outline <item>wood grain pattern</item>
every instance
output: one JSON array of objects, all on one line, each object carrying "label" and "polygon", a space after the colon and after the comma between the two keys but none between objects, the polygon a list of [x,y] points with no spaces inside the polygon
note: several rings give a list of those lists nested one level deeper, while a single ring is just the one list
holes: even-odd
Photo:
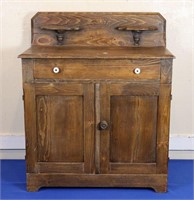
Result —
[{"label": "wood grain pattern", "polygon": [[74,162],[69,163],[57,162],[38,162],[37,165],[38,173],[77,173],[81,174],[79,173],[84,173],[84,163],[77,163],[79,162],[73,163]]},{"label": "wood grain pattern", "polygon": [[34,83],[34,69],[33,71],[34,67],[34,61],[31,59],[22,59],[22,75],[23,83]]},{"label": "wood grain pattern", "polygon": [[158,30],[154,31],[149,31],[149,33],[143,33],[141,45],[142,46],[150,47],[155,46],[166,46],[165,35],[165,19],[158,13],[93,13],[83,13],[79,12],[75,13],[70,13],[42,12],[35,15],[32,20],[32,45],[57,45],[56,36],[54,31],[50,31],[41,29],[42,26],[53,25],[58,26],[81,27],[82,30],[77,32],[71,33],[69,32],[65,33],[65,40],[63,45],[68,46],[133,46],[132,34],[128,32],[121,33],[117,30],[115,28],[119,26],[134,26],[138,27],[147,26],[156,26]]},{"label": "wood grain pattern", "polygon": [[110,86],[110,91],[111,95],[123,95],[138,96],[136,95],[143,96],[158,96],[159,94],[159,87],[160,87],[159,83],[155,82],[154,84],[148,83],[134,83],[134,82],[129,84],[125,83],[112,83]]},{"label": "wood grain pattern", "polygon": [[[109,145],[110,139],[110,133],[109,135],[110,124],[109,125],[108,129],[100,131],[100,173],[105,174],[109,172],[109,151],[110,143]],[[99,123],[104,120],[110,123],[110,96],[109,91],[109,85],[105,84],[101,84],[100,87],[100,121],[96,123]]]},{"label": "wood grain pattern", "polygon": [[47,96],[38,96],[36,99],[37,118],[37,122],[38,146],[38,159],[36,160],[41,161],[41,160],[45,161],[49,160],[49,156],[51,147],[51,127],[50,127],[52,124],[50,114],[51,114],[50,111],[51,106],[50,105],[50,98]]},{"label": "wood grain pattern", "polygon": [[131,164],[127,163],[110,163],[110,172],[108,173],[115,174],[155,174],[156,172],[156,163],[129,163]]},{"label": "wood grain pattern", "polygon": [[84,162],[84,143],[83,120],[83,101],[82,96],[72,96],[47,96],[45,99],[45,96],[39,96],[37,99],[37,109],[38,141],[39,149],[38,153],[39,157],[39,161],[58,162]]},{"label": "wood grain pattern", "polygon": [[[129,66],[138,67],[143,66],[160,68],[161,62],[160,64],[160,59],[148,59],[144,58],[140,59],[111,59],[107,60],[97,59],[93,60],[92,58],[91,60],[85,59],[55,59],[49,58],[47,59],[34,59],[34,70],[36,71],[36,67],[42,67],[47,66],[48,68],[51,66],[65,67],[66,66],[69,68],[74,68],[75,66],[90,67],[91,69],[96,67],[99,66],[109,67],[111,66],[116,68],[119,67],[125,67]],[[39,75],[37,74],[34,76]],[[36,72],[37,73],[38,73],[38,71]]]},{"label": "wood grain pattern", "polygon": [[35,85],[35,89],[36,95],[59,95],[63,96],[68,95],[83,95],[83,85],[81,84],[71,84],[53,83],[40,83]]},{"label": "wood grain pattern", "polygon": [[[119,60],[115,61],[111,60],[106,62],[107,61],[89,61],[85,60],[81,61],[66,60],[62,59],[50,59],[46,60],[38,60],[35,62],[34,73],[34,77],[38,79],[44,78],[51,79],[70,79],[68,80],[75,79],[97,79],[95,80],[102,79],[108,79],[139,80],[159,80],[160,76],[160,68],[159,61],[153,60],[152,59],[144,61],[126,60]],[[57,74],[53,73],[53,67],[58,67],[60,71]],[[141,70],[141,74],[135,74],[134,71],[137,67]]]},{"label": "wood grain pattern", "polygon": [[157,59],[174,58],[174,56],[164,47],[149,47],[151,48],[144,47],[138,48],[128,47],[122,47],[118,46],[112,47],[88,47],[82,46],[78,48],[79,47],[69,47],[63,46],[58,47],[52,46],[33,46],[27,50],[18,57],[23,58],[54,58],[85,59],[89,59],[87,60],[96,59],[139,59],[137,60],[146,59]]},{"label": "wood grain pattern", "polygon": [[[58,172],[75,173],[75,172],[84,173],[93,173],[95,169],[94,164],[94,93],[94,86],[91,84],[51,84],[37,84],[35,88],[38,96],[36,97],[37,107],[38,143],[39,147],[38,150],[39,172]],[[81,93],[77,93],[79,88],[83,89]],[[46,162],[52,162],[53,166],[50,163],[47,168]],[[81,162],[85,164],[79,165],[75,162]],[[55,93],[56,88],[62,89]],[[53,162],[62,163],[56,165]],[[45,164],[40,164],[40,162],[45,162]],[[70,166],[72,166],[72,172],[70,167]]]},{"label": "wood grain pattern", "polygon": [[111,96],[111,125],[112,123],[111,132],[111,143],[110,147],[111,155],[111,161],[114,162],[139,163],[149,163],[156,162],[155,158],[156,156],[156,130],[157,108],[157,97],[120,96]]},{"label": "wood grain pattern", "polygon": [[166,60],[161,60],[161,83],[167,84],[171,84],[172,80],[172,61],[173,63],[172,59],[164,59]]},{"label": "wood grain pattern", "polygon": [[82,29],[79,27],[73,27],[61,25],[44,25],[40,27],[41,29],[46,30],[51,30],[56,31],[62,33],[66,31],[78,31]]},{"label": "wood grain pattern", "polygon": [[37,127],[36,120],[36,113],[35,94],[35,89],[34,84],[23,83],[24,93],[24,101],[25,121],[25,126],[26,152],[26,169],[27,173],[30,173],[37,172],[36,162],[37,160],[37,144],[36,125]]},{"label": "wood grain pattern", "polygon": [[158,27],[156,26],[149,26],[145,25],[139,26],[141,25],[133,26],[135,25],[131,26],[120,26],[116,27],[117,30],[124,31],[153,31],[158,30]]},{"label": "wood grain pattern", "polygon": [[84,170],[85,173],[93,173],[95,172],[94,153],[95,152],[94,137],[94,85],[92,84],[88,84],[84,86],[84,128]]},{"label": "wood grain pattern", "polygon": [[101,141],[100,140],[101,131],[98,128],[98,124],[100,121],[100,113],[101,109],[100,104],[101,106],[100,100],[101,96],[100,98],[100,84],[98,83],[96,84],[95,85],[95,173],[98,174],[100,173],[100,144]]},{"label": "wood grain pattern", "polygon": [[169,139],[169,135],[170,115],[170,103],[171,85],[167,84],[162,84],[160,90],[159,103],[158,116],[157,135],[157,173],[167,173],[168,171],[168,157]]},{"label": "wood grain pattern", "polygon": [[78,174],[80,175],[72,174],[71,175],[65,174],[49,174],[46,173],[42,174],[27,174],[28,185],[28,189],[31,191],[35,191],[41,187],[51,187],[55,186],[60,187],[139,187],[152,188],[156,190],[158,192],[166,192],[167,175],[165,174],[139,174],[138,176],[135,174],[108,174],[90,175]]}]

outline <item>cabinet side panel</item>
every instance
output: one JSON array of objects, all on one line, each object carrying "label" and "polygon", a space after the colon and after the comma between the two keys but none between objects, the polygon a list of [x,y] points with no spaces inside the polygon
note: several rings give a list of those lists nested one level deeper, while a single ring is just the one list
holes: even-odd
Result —
[{"label": "cabinet side panel", "polygon": [[171,85],[169,84],[162,84],[161,86],[159,100],[158,119],[158,124],[157,133],[158,131],[157,138],[157,173],[167,173],[168,171],[168,155],[169,139],[169,135],[170,115],[170,103]]},{"label": "cabinet side panel", "polygon": [[34,66],[34,60],[32,59],[22,59],[22,71],[23,83],[33,83],[34,81],[34,74],[33,70]]},{"label": "cabinet side panel", "polygon": [[165,59],[163,60],[162,58],[161,63],[161,77],[160,82],[166,84],[164,83],[169,84],[171,84],[172,80],[172,64],[173,60],[171,59]]},{"label": "cabinet side panel", "polygon": [[24,83],[23,88],[24,86],[24,101],[25,119],[25,129],[26,147],[26,155],[27,173],[37,172],[36,166],[37,156],[37,145],[36,126],[36,110],[35,97],[35,93],[34,84],[30,84]]},{"label": "cabinet side panel", "polygon": [[83,107],[82,96],[45,96],[37,98],[37,106],[38,110],[37,113],[38,122],[37,120],[38,128],[38,134],[39,156],[39,161],[69,162],[83,162],[84,158],[84,146],[83,142],[84,138],[83,133]]},{"label": "cabinet side panel", "polygon": [[111,162],[141,163],[150,163],[155,162],[156,138],[156,130],[157,108],[157,97],[153,97],[127,96],[111,96],[111,121],[112,125],[111,132],[111,149],[110,147]]}]

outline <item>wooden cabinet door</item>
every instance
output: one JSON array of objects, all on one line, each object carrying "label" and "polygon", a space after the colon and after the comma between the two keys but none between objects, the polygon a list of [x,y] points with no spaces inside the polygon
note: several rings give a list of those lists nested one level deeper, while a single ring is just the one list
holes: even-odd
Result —
[{"label": "wooden cabinet door", "polygon": [[[161,118],[164,118],[162,113],[160,116],[159,112],[165,112],[166,108],[164,105],[164,98],[159,95],[160,91],[160,87],[159,83],[151,84],[122,83],[120,84],[103,84],[99,85],[100,117],[99,121],[106,121],[108,124],[108,128],[99,131],[100,139],[100,173],[116,173],[120,174],[135,173],[133,174],[142,173],[157,173],[157,162],[161,161],[161,158],[157,157],[157,154],[161,156],[167,152],[167,148],[161,149],[160,147],[166,140],[166,133],[159,130],[161,127]],[[165,137],[165,141],[161,139]],[[163,157],[165,161],[167,157]],[[156,146],[159,145],[159,148]],[[168,123],[167,119],[166,123]]]},{"label": "wooden cabinet door", "polygon": [[43,84],[25,84],[25,101],[26,121],[27,155],[29,158],[29,162],[27,162],[28,171],[55,173],[93,173],[94,169],[94,87],[90,84],[61,84],[57,83]]}]

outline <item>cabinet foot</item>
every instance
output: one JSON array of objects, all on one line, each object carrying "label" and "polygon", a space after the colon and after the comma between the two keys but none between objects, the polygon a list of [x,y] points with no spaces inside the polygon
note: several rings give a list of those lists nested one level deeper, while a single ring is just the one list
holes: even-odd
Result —
[{"label": "cabinet foot", "polygon": [[36,185],[27,184],[27,191],[30,192],[37,192],[40,188],[40,186]]},{"label": "cabinet foot", "polygon": [[151,187],[153,188],[155,192],[162,193],[163,192],[167,192],[167,186],[163,185],[164,186],[155,186]]}]

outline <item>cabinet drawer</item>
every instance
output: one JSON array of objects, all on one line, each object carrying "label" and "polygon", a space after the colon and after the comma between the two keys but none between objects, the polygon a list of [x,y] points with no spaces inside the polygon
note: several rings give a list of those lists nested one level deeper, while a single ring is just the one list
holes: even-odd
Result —
[{"label": "cabinet drawer", "polygon": [[76,60],[54,59],[36,59],[34,67],[34,78],[41,79],[68,79],[66,80],[73,79],[93,79],[97,80],[106,79],[123,79],[128,80],[126,79],[141,80],[143,79],[148,80],[158,80],[160,77],[160,61],[152,59],[146,60]]}]

